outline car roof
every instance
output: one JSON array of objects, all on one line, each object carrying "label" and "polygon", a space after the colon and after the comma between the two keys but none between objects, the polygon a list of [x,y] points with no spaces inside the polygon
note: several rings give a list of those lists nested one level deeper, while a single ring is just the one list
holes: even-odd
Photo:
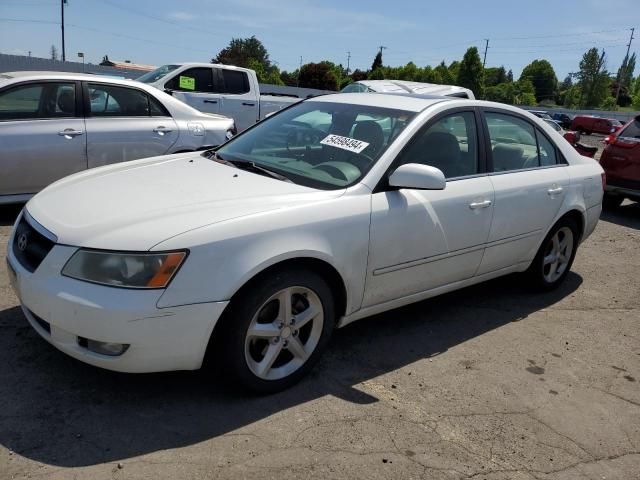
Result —
[{"label": "car roof", "polygon": [[377,92],[384,93],[390,93],[394,92],[403,93],[403,92],[421,94],[444,95],[451,95],[457,93],[465,93],[470,98],[474,98],[473,92],[466,88],[458,86],[437,84],[400,80],[361,80],[355,83],[364,85]]},{"label": "car roof", "polygon": [[339,103],[370,106],[403,110],[415,112],[419,112],[432,105],[441,102],[455,99],[447,97],[432,97],[412,95],[402,95],[383,93],[339,93],[313,97],[305,102],[322,102]]},{"label": "car roof", "polygon": [[53,80],[58,79],[73,80],[96,81],[106,81],[126,85],[135,85],[139,87],[140,83],[123,77],[119,77],[102,74],[83,73],[71,72],[45,71],[17,71],[15,72],[4,72],[0,74],[0,80],[6,83],[16,80],[24,81],[31,80]]}]

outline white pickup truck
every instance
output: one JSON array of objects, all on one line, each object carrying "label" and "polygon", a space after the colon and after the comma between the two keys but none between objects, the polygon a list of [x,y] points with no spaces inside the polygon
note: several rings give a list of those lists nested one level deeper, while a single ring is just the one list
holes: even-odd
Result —
[{"label": "white pickup truck", "polygon": [[172,95],[176,98],[203,112],[223,115],[234,119],[238,132],[248,128],[271,113],[286,107],[300,100],[294,96],[272,95],[261,95],[256,73],[250,69],[220,64],[198,63],[176,63],[162,66],[136,79],[151,85]]}]

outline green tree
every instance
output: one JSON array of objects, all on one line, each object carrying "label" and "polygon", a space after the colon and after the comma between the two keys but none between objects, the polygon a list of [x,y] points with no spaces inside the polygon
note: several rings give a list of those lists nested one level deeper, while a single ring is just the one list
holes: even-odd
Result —
[{"label": "green tree", "polygon": [[294,70],[296,71],[290,73],[286,71],[282,71],[280,74],[280,78],[284,85],[291,86],[297,86],[298,76],[298,70]]},{"label": "green tree", "polygon": [[630,57],[627,53],[624,58],[621,66],[618,71],[616,79],[624,86],[631,88],[633,80],[633,75],[636,65],[636,53],[634,52]]},{"label": "green tree", "polygon": [[511,69],[507,72],[507,82],[511,83],[512,82],[514,81],[513,73]]},{"label": "green tree", "polygon": [[535,89],[532,82],[528,78],[524,78],[514,83],[515,95],[514,100],[514,104],[519,105],[536,105]]},{"label": "green tree", "polygon": [[383,67],[382,55],[382,51],[380,49],[376,55],[373,62],[370,70],[373,71]]},{"label": "green tree", "polygon": [[579,66],[579,71],[577,74],[578,82],[581,92],[580,107],[599,107],[610,94],[609,89],[610,78],[606,68],[606,59],[604,49],[600,55],[598,49],[594,47],[587,51],[583,56]]},{"label": "green tree", "polygon": [[219,63],[249,68],[249,64],[252,59],[256,61],[262,65],[265,71],[270,71],[271,64],[268,53],[261,41],[254,36],[243,39],[232,38],[228,46],[220,51],[211,61],[211,63]]},{"label": "green tree", "polygon": [[276,85],[284,85],[284,83],[280,77],[280,73],[277,67],[272,66],[266,71],[262,63],[252,57],[249,61],[247,68],[253,69],[256,73],[259,82],[262,83]]},{"label": "green tree", "polygon": [[398,79],[403,80],[411,81],[415,81],[418,74],[418,67],[412,62],[408,62],[405,66],[401,68],[399,74]]},{"label": "green tree", "polygon": [[457,81],[458,85],[472,90],[477,98],[483,98],[484,88],[484,75],[482,63],[476,47],[470,47],[466,52],[460,65]]},{"label": "green tree", "polygon": [[338,80],[332,68],[332,64],[329,62],[321,62],[319,63],[309,63],[302,66],[300,70],[299,79],[299,87],[338,91]]},{"label": "green tree", "polygon": [[534,87],[536,100],[539,102],[555,98],[557,83],[557,78],[554,70],[550,63],[546,60],[535,60],[524,68],[520,77],[520,80],[527,78],[531,81]]},{"label": "green tree", "polygon": [[381,80],[385,79],[385,72],[383,68],[379,67],[374,70],[369,74],[368,79],[373,80]]},{"label": "green tree", "polygon": [[357,69],[353,71],[351,75],[351,79],[355,82],[363,80],[366,80],[368,77],[367,72]]},{"label": "green tree", "polygon": [[439,81],[434,81],[434,83],[444,84],[447,85],[451,85],[455,83],[455,80],[450,71],[443,60],[439,65],[435,67],[434,72],[439,78]]},{"label": "green tree", "polygon": [[448,69],[451,76],[452,80],[451,84],[456,85],[457,80],[459,73],[461,63],[458,61],[454,61],[449,65]]},{"label": "green tree", "polygon": [[491,67],[485,69],[485,87],[490,87],[497,86],[503,83],[507,83],[507,74],[503,65],[499,67]]},{"label": "green tree", "polygon": [[485,88],[485,99],[491,101],[509,104],[514,104],[516,100],[516,88],[514,83],[504,82],[497,85],[488,87]]}]

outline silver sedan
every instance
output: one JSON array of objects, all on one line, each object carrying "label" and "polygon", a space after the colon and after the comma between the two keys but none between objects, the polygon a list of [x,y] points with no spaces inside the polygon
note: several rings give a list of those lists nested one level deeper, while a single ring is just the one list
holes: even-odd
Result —
[{"label": "silver sedan", "polygon": [[87,74],[75,74],[60,72],[10,72],[0,74],[0,204],[22,202],[54,181],[76,172],[104,165],[159,155],[198,150],[220,145],[235,134],[234,120],[223,116],[203,113],[154,88],[138,82]]}]

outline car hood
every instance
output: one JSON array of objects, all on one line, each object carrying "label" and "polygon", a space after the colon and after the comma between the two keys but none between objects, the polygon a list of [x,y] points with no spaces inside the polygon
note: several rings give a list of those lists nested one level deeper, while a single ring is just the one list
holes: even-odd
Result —
[{"label": "car hood", "polygon": [[93,169],[67,177],[49,186],[30,200],[26,207],[29,213],[37,222],[56,235],[60,244],[102,249],[144,251],[167,239],[193,229],[237,218],[339,197],[344,191],[321,191],[244,171],[210,160],[197,153],[187,153],[146,159]]}]

